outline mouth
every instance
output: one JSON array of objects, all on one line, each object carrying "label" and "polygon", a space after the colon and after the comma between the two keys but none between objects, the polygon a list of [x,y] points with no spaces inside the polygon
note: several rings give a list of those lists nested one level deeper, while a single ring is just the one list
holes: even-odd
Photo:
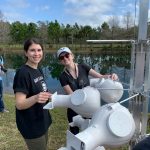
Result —
[{"label": "mouth", "polygon": [[36,58],[38,57],[34,58],[33,57],[33,61],[40,61],[41,59],[41,57]]},{"label": "mouth", "polygon": [[33,57],[33,59],[41,59],[41,57]]}]

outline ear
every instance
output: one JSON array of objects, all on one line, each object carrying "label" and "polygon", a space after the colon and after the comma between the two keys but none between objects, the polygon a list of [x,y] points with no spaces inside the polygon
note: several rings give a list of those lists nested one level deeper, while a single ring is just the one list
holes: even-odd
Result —
[{"label": "ear", "polygon": [[73,53],[69,54],[71,55],[74,60],[74,54]]},{"label": "ear", "polygon": [[27,58],[27,52],[25,50],[24,54]]}]

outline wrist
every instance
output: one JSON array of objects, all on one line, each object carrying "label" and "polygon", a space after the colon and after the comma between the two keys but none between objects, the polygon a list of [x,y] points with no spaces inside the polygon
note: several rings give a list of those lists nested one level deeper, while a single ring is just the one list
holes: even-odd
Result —
[{"label": "wrist", "polygon": [[111,75],[104,75],[103,77],[106,79],[111,78]]}]

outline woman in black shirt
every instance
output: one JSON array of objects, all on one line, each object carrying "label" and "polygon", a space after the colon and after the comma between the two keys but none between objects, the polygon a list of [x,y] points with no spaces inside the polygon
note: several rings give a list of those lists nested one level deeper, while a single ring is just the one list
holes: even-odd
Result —
[{"label": "woman in black shirt", "polygon": [[[63,66],[64,64],[64,70],[60,76],[60,82],[63,88],[66,93],[66,94],[70,94],[74,91],[78,89],[82,89],[82,88],[90,85],[89,79],[88,77],[89,75],[95,78],[107,78],[111,77],[114,81],[115,80],[119,77],[115,74],[109,75],[103,75],[97,72],[87,65],[85,64],[78,64],[74,62],[74,56],[71,51],[68,47],[61,47],[57,52],[57,56],[60,61]],[[78,114],[71,109],[69,108],[67,111],[67,115],[69,123],[72,122],[72,118]],[[70,130],[73,134],[77,134],[79,132],[79,128],[77,127],[70,127]]]},{"label": "woman in black shirt", "polygon": [[43,48],[41,44],[35,39],[30,39],[25,42],[24,47],[25,55],[27,59],[26,63],[17,71],[15,76],[14,79],[13,89],[14,89],[16,105],[16,122],[18,129],[24,138],[29,150],[46,150],[47,148],[48,134],[48,129],[51,123],[51,118],[50,114],[48,110],[43,109],[43,107],[48,101],[51,96],[51,95],[48,91],[44,78],[42,71],[38,67],[39,62],[40,62],[43,57]]}]

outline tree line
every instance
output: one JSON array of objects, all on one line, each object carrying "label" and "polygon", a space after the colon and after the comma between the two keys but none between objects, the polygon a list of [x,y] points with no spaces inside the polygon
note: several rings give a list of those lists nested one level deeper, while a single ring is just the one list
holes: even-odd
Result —
[{"label": "tree line", "polygon": [[[57,20],[53,21],[39,21],[36,23],[31,22],[29,23],[22,23],[19,21],[17,21],[10,23],[4,19],[4,15],[0,10],[0,45],[7,44],[21,44],[25,41],[24,40],[31,37],[35,37],[40,38],[43,43],[49,45],[49,49],[50,48],[55,44],[64,44],[81,45],[86,43],[86,39],[87,40],[95,39],[94,40],[110,39],[114,40],[115,39],[135,39],[137,35],[138,27],[134,23],[133,18],[130,13],[131,12],[127,12],[125,16],[123,16],[123,20],[118,20],[120,19],[116,16],[112,16],[110,17],[108,22],[103,22],[100,26],[96,27],[92,27],[88,25],[78,25],[80,24],[76,23],[73,25],[67,24],[65,25],[58,22]],[[124,23],[124,27],[119,26],[120,22]]]}]

